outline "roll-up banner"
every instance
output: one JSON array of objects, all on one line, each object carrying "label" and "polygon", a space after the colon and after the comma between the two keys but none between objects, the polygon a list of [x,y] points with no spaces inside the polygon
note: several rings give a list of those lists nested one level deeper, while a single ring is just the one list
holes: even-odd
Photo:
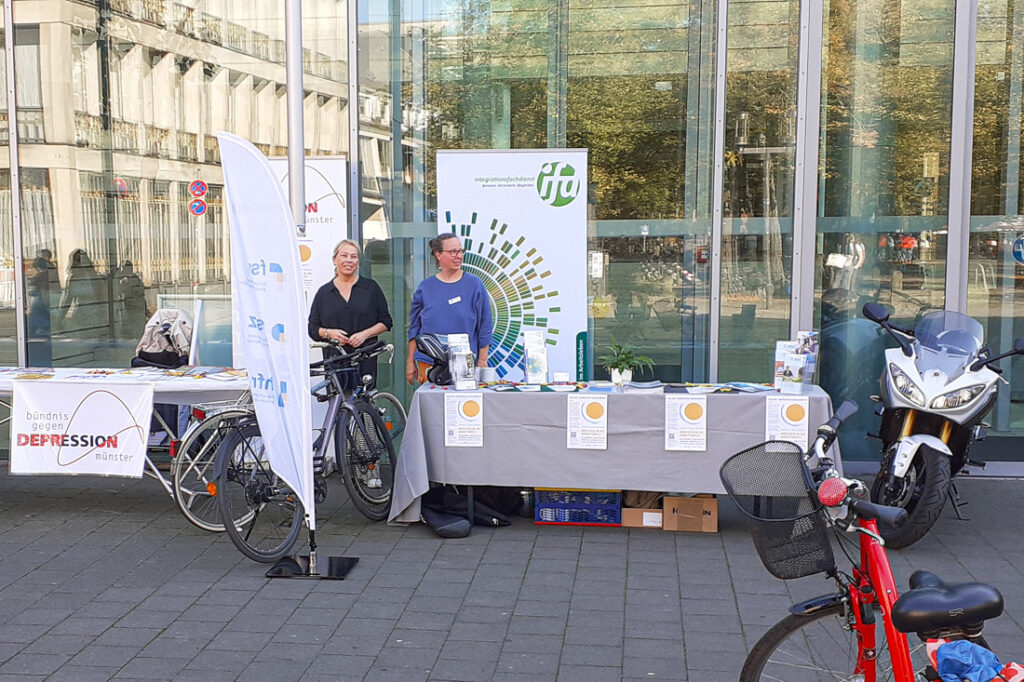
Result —
[{"label": "roll-up banner", "polygon": [[110,383],[101,387],[80,382],[63,382],[51,379],[16,379],[13,384],[10,472],[14,474],[90,474],[140,478],[143,474],[153,401],[154,385],[147,383]]},{"label": "roll-up banner", "polygon": [[[305,234],[297,237],[307,314],[317,290],[334,277],[332,258],[334,246],[340,241],[349,237],[347,204],[346,197],[348,175],[346,158],[339,157],[307,158],[305,160]],[[286,195],[288,184],[288,157],[276,157],[268,160]]]},{"label": "roll-up banner", "polygon": [[303,282],[294,224],[286,197],[265,156],[247,141],[230,133],[218,132],[225,181],[230,231],[233,307],[243,329],[242,350],[263,442],[271,467],[296,493],[304,506],[311,529],[315,529],[311,425],[309,393],[309,362]]},{"label": "roll-up banner", "polygon": [[461,238],[466,252],[463,269],[482,278],[491,296],[495,328],[488,359],[503,380],[523,381],[523,330],[543,329],[547,346],[547,364],[550,372],[568,372],[578,380],[586,380],[587,288],[586,267],[588,154],[586,149],[541,149],[533,150],[443,150],[437,151],[438,233],[453,232]]}]

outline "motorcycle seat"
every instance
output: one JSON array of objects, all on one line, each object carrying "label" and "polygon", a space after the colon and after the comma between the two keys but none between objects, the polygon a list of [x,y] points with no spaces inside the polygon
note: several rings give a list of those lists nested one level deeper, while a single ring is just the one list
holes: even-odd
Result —
[{"label": "motorcycle seat", "polygon": [[900,631],[906,633],[923,633],[940,631],[948,629],[977,627],[985,621],[1000,616],[1003,611],[1003,599],[998,590],[986,584],[974,582],[970,583],[946,584],[937,575],[924,571],[916,571],[910,579],[911,589],[898,599],[892,610],[892,623]]}]

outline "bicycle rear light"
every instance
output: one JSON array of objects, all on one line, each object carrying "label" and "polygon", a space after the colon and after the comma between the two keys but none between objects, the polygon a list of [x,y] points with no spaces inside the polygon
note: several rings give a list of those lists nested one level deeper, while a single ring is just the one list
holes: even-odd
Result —
[{"label": "bicycle rear light", "polygon": [[180,447],[180,440],[171,440],[169,443],[169,457],[173,458],[177,456],[179,445]]},{"label": "bicycle rear light", "polygon": [[846,484],[841,478],[832,477],[824,480],[818,488],[818,496],[819,500],[824,506],[831,507],[836,507],[842,504],[845,500],[848,493],[848,489]]},{"label": "bicycle rear light", "polygon": [[197,407],[193,406],[191,412],[194,419],[201,421],[206,418],[206,413],[204,409]]}]

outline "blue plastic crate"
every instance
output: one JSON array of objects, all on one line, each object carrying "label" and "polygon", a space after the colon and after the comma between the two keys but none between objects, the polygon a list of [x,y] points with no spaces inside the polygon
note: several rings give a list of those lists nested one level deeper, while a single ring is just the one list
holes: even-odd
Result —
[{"label": "blue plastic crate", "polygon": [[535,492],[535,523],[545,525],[584,525],[617,526],[621,525],[621,491],[599,490],[565,490],[538,488]]}]

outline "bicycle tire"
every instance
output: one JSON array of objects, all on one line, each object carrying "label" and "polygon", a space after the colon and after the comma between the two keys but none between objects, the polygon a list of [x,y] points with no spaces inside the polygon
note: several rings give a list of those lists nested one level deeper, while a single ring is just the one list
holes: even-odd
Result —
[{"label": "bicycle tire", "polygon": [[871,500],[879,504],[903,508],[908,514],[907,520],[898,527],[880,526],[879,531],[889,548],[896,549],[906,548],[924,537],[938,519],[946,501],[951,483],[950,456],[926,446],[921,446],[902,482],[904,489],[896,493],[889,489],[891,476],[888,471],[880,471],[871,487]]},{"label": "bicycle tire", "polygon": [[[393,442],[379,413],[365,401],[357,400],[346,405],[335,425],[335,451],[339,469],[353,505],[370,520],[379,521],[385,519],[390,508],[394,478],[394,467],[396,456]],[[364,425],[368,440],[357,426],[357,418]]]},{"label": "bicycle tire", "polygon": [[209,532],[225,532],[225,527],[222,521],[216,494],[215,460],[220,444],[230,428],[240,420],[251,418],[252,412],[242,409],[230,409],[193,424],[187,431],[178,446],[171,468],[173,499],[184,517],[196,527]]},{"label": "bicycle tire", "polygon": [[[740,682],[780,681],[797,682],[819,682],[853,679],[858,656],[857,634],[845,626],[845,618],[842,607],[838,605],[810,615],[790,614],[770,628],[757,642],[748,655],[739,678]],[[876,619],[876,678],[878,682],[895,682],[882,616],[878,613]],[[914,637],[910,642],[913,667],[916,672],[922,670],[929,664],[924,644]]]},{"label": "bicycle tire", "polygon": [[390,435],[395,448],[396,456],[400,456],[401,444],[407,420],[407,414],[403,405],[399,399],[391,393],[381,391],[373,394],[371,402],[382,418],[385,427]]},{"label": "bicycle tire", "polygon": [[[271,469],[257,422],[247,422],[230,430],[222,442],[218,454],[217,498],[226,532],[234,545],[247,557],[257,562],[272,563],[289,553],[297,542],[303,523],[303,507],[297,496]],[[240,518],[245,519],[241,524],[233,520]]]}]

